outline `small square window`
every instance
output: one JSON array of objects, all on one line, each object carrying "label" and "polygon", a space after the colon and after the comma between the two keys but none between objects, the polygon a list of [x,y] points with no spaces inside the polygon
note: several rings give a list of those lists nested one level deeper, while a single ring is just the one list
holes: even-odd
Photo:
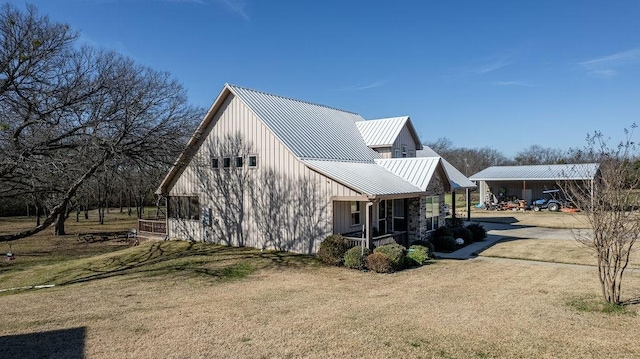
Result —
[{"label": "small square window", "polygon": [[235,157],[235,167],[239,168],[243,167],[243,157],[237,156],[239,157]]},{"label": "small square window", "polygon": [[217,158],[211,158],[211,167],[214,169],[218,169],[219,167],[219,159]]},{"label": "small square window", "polygon": [[223,160],[223,167],[225,168],[229,168],[231,164],[231,159],[228,157],[224,157]]},{"label": "small square window", "polygon": [[403,158],[407,157],[407,145],[402,144],[404,145],[401,146],[402,150],[402,156]]},{"label": "small square window", "polygon": [[249,156],[248,159],[248,166],[251,167],[257,167],[257,156]]}]

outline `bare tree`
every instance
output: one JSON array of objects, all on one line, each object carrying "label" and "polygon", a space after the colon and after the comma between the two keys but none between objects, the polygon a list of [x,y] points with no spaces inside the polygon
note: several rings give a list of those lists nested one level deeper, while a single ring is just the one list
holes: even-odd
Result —
[{"label": "bare tree", "polygon": [[167,167],[182,147],[188,133],[201,112],[187,105],[185,89],[167,74],[136,65],[132,60],[112,52],[96,50],[89,47],[73,47],[76,36],[67,25],[53,23],[45,16],[39,16],[33,6],[24,14],[11,5],[5,5],[0,12],[0,41],[3,45],[0,56],[0,109],[4,115],[0,122],[0,149],[4,155],[0,160],[0,197],[13,197],[33,194],[40,198],[46,198],[50,206],[49,216],[34,228],[16,234],[0,236],[0,241],[12,240],[32,235],[55,223],[55,234],[65,234],[64,224],[76,195],[94,175],[113,169],[116,164],[126,160],[154,167]]},{"label": "bare tree", "polygon": [[499,151],[490,147],[475,148],[455,147],[450,139],[446,138],[438,138],[437,140],[426,144],[464,174],[469,176],[482,170],[490,166],[503,165],[508,164],[509,160]]},{"label": "bare tree", "polygon": [[[600,131],[588,136],[588,145],[584,152],[588,158],[595,158],[599,163],[598,175],[594,181],[573,181],[569,178],[561,184],[569,200],[584,213],[592,233],[575,236],[578,241],[594,251],[597,261],[599,279],[604,300],[614,304],[625,304],[621,297],[623,279],[633,247],[640,233],[640,216],[636,210],[640,207],[640,198],[638,194],[640,187],[640,178],[637,165],[638,158],[637,146],[631,139],[635,123],[630,131],[625,129],[625,139],[611,148],[608,140]],[[587,171],[586,165],[574,165],[574,172]]]},{"label": "bare tree", "polygon": [[567,156],[565,152],[559,149],[545,147],[538,145],[533,145],[517,153],[514,159],[516,165],[537,165],[552,164],[565,163]]}]

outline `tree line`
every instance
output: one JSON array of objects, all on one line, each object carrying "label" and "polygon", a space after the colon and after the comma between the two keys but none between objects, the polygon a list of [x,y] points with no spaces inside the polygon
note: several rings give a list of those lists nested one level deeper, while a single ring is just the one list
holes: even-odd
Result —
[{"label": "tree line", "polygon": [[597,157],[593,152],[583,149],[570,148],[565,150],[537,145],[532,145],[520,151],[511,159],[498,150],[488,146],[478,148],[456,147],[451,140],[445,137],[441,137],[434,141],[424,143],[449,162],[466,176],[470,176],[481,171],[486,168],[492,166],[527,165],[565,164],[595,162]]},{"label": "tree line", "polygon": [[96,207],[103,208],[116,202],[134,204],[140,216],[140,208],[181,150],[204,110],[189,105],[185,88],[168,73],[154,70],[136,63],[131,59],[118,53],[80,43],[78,34],[65,24],[52,21],[46,16],[40,15],[35,7],[29,5],[24,12],[9,4],[0,7],[0,147],[0,202],[10,203],[9,199],[29,204],[38,215],[45,213],[32,229],[0,237],[0,242],[32,235],[53,224],[56,234],[65,234],[64,223],[72,211]]}]

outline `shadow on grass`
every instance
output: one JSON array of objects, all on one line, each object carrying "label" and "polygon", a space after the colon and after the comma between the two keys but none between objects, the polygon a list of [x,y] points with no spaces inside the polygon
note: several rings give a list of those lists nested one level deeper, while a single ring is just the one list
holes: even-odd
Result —
[{"label": "shadow on grass", "polygon": [[88,265],[68,269],[60,273],[53,281],[62,285],[79,283],[125,275],[158,276],[171,275],[193,277],[207,277],[224,281],[235,280],[244,278],[260,269],[269,268],[283,268],[315,266],[319,263],[315,257],[284,252],[268,251],[263,252],[257,249],[232,247],[202,243],[176,242],[156,242],[150,244],[115,253],[107,258],[98,259]]},{"label": "shadow on grass", "polygon": [[84,358],[86,330],[85,326],[75,328],[16,335],[0,336],[0,357],[5,358],[57,358],[80,359]]}]

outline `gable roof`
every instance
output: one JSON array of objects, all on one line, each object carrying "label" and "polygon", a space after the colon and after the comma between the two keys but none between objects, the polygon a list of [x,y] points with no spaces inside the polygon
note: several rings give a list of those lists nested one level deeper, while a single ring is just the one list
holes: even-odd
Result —
[{"label": "gable roof", "polygon": [[419,187],[379,165],[375,163],[360,163],[336,161],[310,160],[302,160],[308,167],[367,196],[377,196],[407,194],[415,194],[417,196],[423,193],[424,189]]},{"label": "gable roof", "polygon": [[416,151],[416,157],[440,157],[442,160],[443,167],[451,185],[453,190],[457,189],[476,188],[477,186],[456,168],[450,163],[443,158],[432,149],[428,146],[423,146],[423,149]]},{"label": "gable roof", "polygon": [[423,157],[421,158],[404,158],[382,159],[377,159],[375,162],[386,169],[409,182],[424,191],[427,187],[431,179],[436,171],[441,160],[441,157]]},{"label": "gable roof", "polygon": [[[222,90],[205,116],[184,150],[159,187],[157,193],[164,194],[184,170],[193,156],[206,138],[210,124],[222,105],[230,95],[235,96],[250,109],[289,150],[308,167],[357,191],[371,196],[405,194],[422,194],[426,188],[414,184],[423,184],[389,171],[375,162],[380,155],[368,146],[358,128],[358,123],[368,122],[357,114],[307,102],[270,94],[233,85],[225,84]],[[396,137],[405,124],[417,139],[415,132],[408,117],[403,117],[398,120],[386,119],[374,121],[378,124],[394,123],[397,128]],[[429,177],[422,181],[428,183],[434,171],[425,173]]]},{"label": "gable roof", "polygon": [[505,180],[548,180],[552,181],[559,180],[589,180],[594,179],[600,165],[596,163],[587,163],[585,164],[566,164],[544,165],[506,166],[495,166],[489,167],[469,177],[472,180],[494,181]]},{"label": "gable roof", "polygon": [[356,122],[364,120],[360,115],[350,112],[340,110],[325,106],[261,92],[232,85],[225,85],[235,95],[247,105],[283,143],[288,148],[300,159],[317,159],[364,162],[373,162],[379,155],[367,146],[356,126]]},{"label": "gable roof", "polygon": [[399,117],[368,120],[356,122],[357,127],[367,146],[374,148],[379,147],[391,147],[405,125],[406,125],[414,140],[419,149],[422,146],[410,119],[409,116],[403,116]]}]

